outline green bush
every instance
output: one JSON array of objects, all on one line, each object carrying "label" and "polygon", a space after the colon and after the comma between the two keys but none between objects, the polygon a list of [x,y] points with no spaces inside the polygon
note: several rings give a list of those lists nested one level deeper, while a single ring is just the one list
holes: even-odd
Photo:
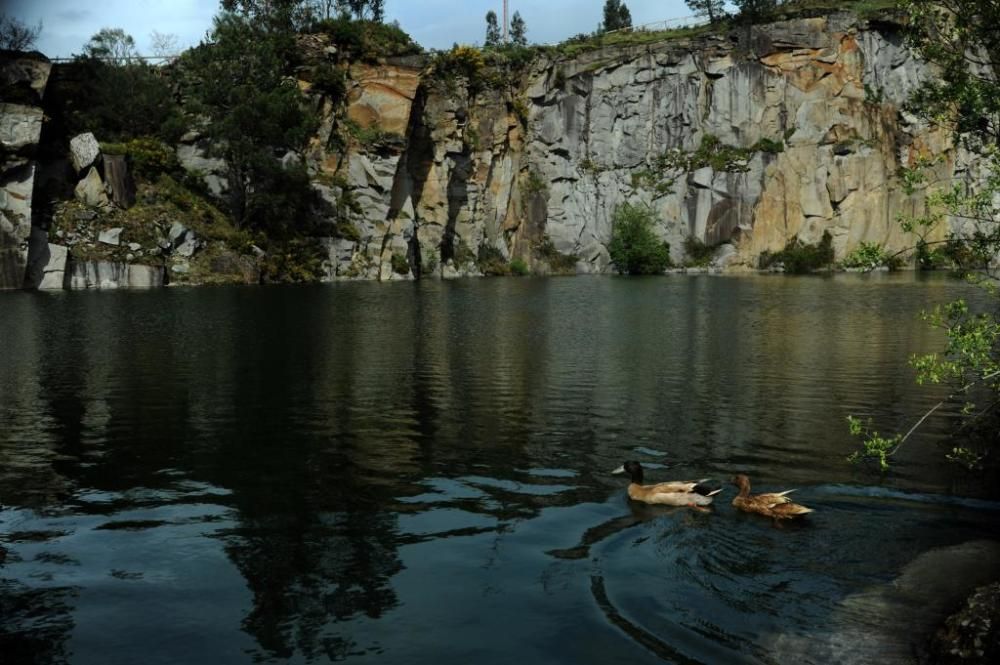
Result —
[{"label": "green bush", "polygon": [[431,66],[431,74],[440,80],[447,81],[452,81],[457,78],[466,79],[470,94],[491,87],[498,87],[501,81],[498,70],[488,68],[483,52],[475,47],[455,44],[449,51],[440,52],[436,55]]},{"label": "green bush", "polygon": [[312,70],[311,75],[312,89],[317,92],[321,93],[335,100],[341,100],[346,96],[347,90],[347,78],[344,70],[336,67],[328,66],[317,66]]},{"label": "green bush", "polygon": [[172,148],[156,138],[150,137],[141,137],[122,143],[101,143],[101,152],[108,155],[123,155],[128,158],[134,171],[137,176],[150,180],[163,173],[177,174],[181,168],[175,152]]},{"label": "green bush", "polygon": [[410,265],[406,256],[397,252],[391,256],[391,265],[393,272],[402,275],[408,275],[410,272]]},{"label": "green bush", "polygon": [[343,125],[347,132],[347,134],[363,146],[376,147],[381,145],[392,144],[402,145],[405,141],[405,137],[397,133],[383,130],[375,124],[369,127],[363,127],[352,119],[344,119]]},{"label": "green bush", "polygon": [[686,265],[699,267],[708,266],[711,262],[715,254],[716,246],[706,244],[698,238],[694,236],[688,236],[684,242],[684,248],[686,256]]},{"label": "green bush", "polygon": [[530,170],[525,180],[525,191],[529,194],[544,193],[548,191],[548,183],[536,170]]},{"label": "green bush", "polygon": [[296,238],[283,241],[267,243],[266,252],[261,268],[262,280],[271,283],[303,283],[320,281],[324,274],[323,264],[327,256],[322,246],[313,238]]},{"label": "green bush", "polygon": [[365,20],[361,21],[343,17],[319,20],[313,27],[313,31],[328,34],[335,45],[357,58],[369,62],[373,62],[382,57],[390,57],[420,54],[424,51],[410,36],[397,25]]},{"label": "green bush", "polygon": [[530,269],[526,261],[520,258],[515,258],[510,263],[510,273],[516,276],[526,276],[530,274]]},{"label": "green bush", "polygon": [[778,154],[784,152],[785,148],[785,145],[783,141],[766,138],[762,138],[752,146],[751,150],[755,152],[762,152],[770,154]]},{"label": "green bush", "polygon": [[611,259],[617,271],[622,274],[660,274],[671,265],[669,244],[658,239],[653,230],[655,217],[651,209],[626,203],[616,207],[613,220],[612,236],[608,248]]},{"label": "green bush", "polygon": [[900,267],[901,262],[898,256],[890,253],[880,244],[875,242],[862,242],[860,246],[843,259],[841,265],[846,268],[858,268],[866,270],[872,270],[882,267],[893,269]]},{"label": "green bush", "polygon": [[790,240],[782,251],[776,253],[764,252],[760,255],[759,264],[760,268],[765,269],[778,264],[782,264],[786,273],[800,274],[812,272],[828,266],[834,262],[834,252],[832,246],[832,237],[828,231],[825,231],[819,243],[812,245],[801,242],[797,237]]},{"label": "green bush", "polygon": [[100,140],[125,141],[142,136],[156,136],[168,142],[174,142],[186,131],[187,123],[175,99],[165,70],[137,61],[117,65],[86,57],[78,57],[60,78],[51,84],[46,99],[46,112],[60,118],[70,136],[84,132],[93,132]]},{"label": "green bush", "polygon": [[484,275],[493,276],[501,276],[509,274],[511,268],[506,261],[502,252],[494,246],[483,242],[479,247],[476,262],[478,268]]}]

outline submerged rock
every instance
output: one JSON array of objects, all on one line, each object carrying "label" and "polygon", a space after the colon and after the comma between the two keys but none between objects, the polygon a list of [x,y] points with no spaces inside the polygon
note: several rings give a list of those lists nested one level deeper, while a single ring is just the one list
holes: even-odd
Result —
[{"label": "submerged rock", "polygon": [[950,617],[935,636],[930,649],[932,661],[940,665],[986,665],[1000,662],[1000,581],[977,589],[958,612]]},{"label": "submerged rock", "polygon": [[828,625],[842,628],[826,634],[819,632],[808,637],[783,635],[776,640],[773,649],[780,662],[877,663],[881,665],[912,665],[916,653],[928,658],[929,641],[937,626],[977,587],[1000,578],[1000,542],[980,540],[930,550],[920,555],[904,567],[898,577],[893,581],[847,597],[826,621]]}]

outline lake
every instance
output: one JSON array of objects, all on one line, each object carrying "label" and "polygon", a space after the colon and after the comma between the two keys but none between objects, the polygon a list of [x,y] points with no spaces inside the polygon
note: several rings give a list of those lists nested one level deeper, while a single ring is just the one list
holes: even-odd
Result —
[{"label": "lake", "polygon": [[[941,348],[943,335],[918,319],[919,310],[975,290],[938,275],[882,274],[826,277],[741,276],[595,277],[311,286],[0,294],[0,662],[113,664],[290,662],[415,663],[752,663],[905,662],[942,609],[906,590],[970,585],[950,562],[963,556],[991,563],[1000,509],[993,484],[943,462],[942,440],[960,405],[948,405],[906,443],[885,478],[844,460],[856,448],[845,427],[847,414],[869,417],[881,431],[904,431],[948,391],[915,385],[909,355]],[[622,478],[607,473],[629,458],[645,464],[648,481],[710,477],[724,483],[735,471],[749,474],[757,490],[798,489],[797,500],[817,510],[805,523],[782,526],[732,510],[730,484],[710,511],[630,505]]]}]

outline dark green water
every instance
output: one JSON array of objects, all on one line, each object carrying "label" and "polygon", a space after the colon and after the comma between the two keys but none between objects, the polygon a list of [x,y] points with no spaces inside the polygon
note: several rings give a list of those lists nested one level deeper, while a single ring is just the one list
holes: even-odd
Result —
[{"label": "dark green water", "polygon": [[[896,275],[834,278],[719,277],[524,279],[293,288],[172,289],[148,292],[0,293],[0,661],[113,664],[290,662],[447,663],[794,663],[848,661],[860,641],[883,645],[878,602],[858,612],[856,599],[885,587],[916,557],[930,550],[996,537],[1000,513],[987,486],[943,463],[938,443],[956,409],[947,409],[901,450],[894,473],[884,480],[847,464],[846,414],[870,415],[882,430],[905,428],[944,393],[914,386],[909,354],[939,348],[942,337],[915,318],[920,309],[969,291],[961,283]],[[800,487],[799,500],[818,510],[806,526],[774,528],[769,521],[733,513],[729,489],[711,512],[630,506],[621,480],[606,473],[628,457],[647,464],[649,481],[748,473],[762,490]]]}]

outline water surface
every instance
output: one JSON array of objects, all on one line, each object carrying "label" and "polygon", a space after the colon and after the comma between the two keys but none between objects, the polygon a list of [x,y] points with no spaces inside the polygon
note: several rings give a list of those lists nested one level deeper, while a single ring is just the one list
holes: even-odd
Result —
[{"label": "water surface", "polygon": [[[970,291],[938,276],[876,275],[828,278],[720,277],[521,279],[275,288],[211,288],[126,292],[4,293],[0,300],[0,650],[14,662],[131,663],[213,662],[528,663],[768,663],[860,660],[887,648],[879,611],[899,611],[881,592],[923,554],[995,537],[1000,515],[988,484],[942,463],[940,444],[958,408],[946,407],[900,451],[894,472],[884,479],[844,462],[854,445],[845,432],[846,414],[864,415],[885,431],[905,429],[945,393],[915,386],[909,354],[941,348],[941,335],[916,319],[919,310]],[[807,525],[775,529],[768,521],[733,513],[726,494],[711,513],[629,505],[621,480],[606,473],[629,457],[645,463],[650,480],[748,473],[760,489],[800,488],[799,499],[818,510]],[[904,654],[917,636],[891,647]]]}]

